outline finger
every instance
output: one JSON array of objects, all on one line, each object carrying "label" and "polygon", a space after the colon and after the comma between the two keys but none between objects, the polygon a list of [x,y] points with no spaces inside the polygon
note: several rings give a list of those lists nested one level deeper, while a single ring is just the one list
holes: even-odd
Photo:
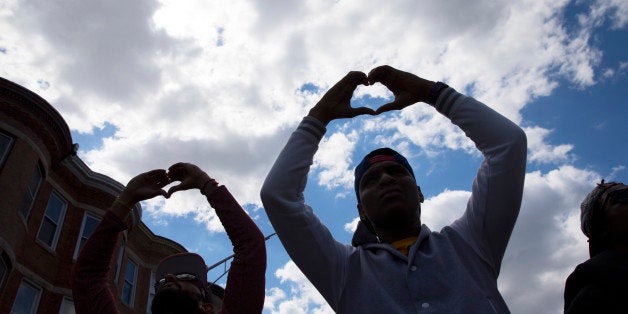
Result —
[{"label": "finger", "polygon": [[390,111],[403,109],[405,106],[401,103],[397,101],[393,101],[393,102],[388,103],[381,106],[375,110],[375,114],[381,114],[381,113]]},{"label": "finger", "polygon": [[168,175],[172,182],[173,181],[180,181],[187,176],[187,172],[188,170],[185,163],[179,163],[170,167],[169,170]]},{"label": "finger", "polygon": [[167,180],[168,177],[166,171],[162,169],[154,169],[156,170],[152,170],[144,174],[144,178],[145,177],[152,181],[158,181]]},{"label": "finger", "polygon": [[166,174],[166,170],[162,169],[156,169],[149,171],[145,173],[146,175],[151,176],[159,176],[164,175]]},{"label": "finger", "polygon": [[357,86],[361,84],[366,85],[368,84],[368,79],[366,74],[360,71],[350,71],[345,77],[348,81]]},{"label": "finger", "polygon": [[176,192],[183,190],[184,190],[183,186],[180,184],[170,187],[166,194],[166,198],[170,198],[170,196]]},{"label": "finger", "polygon": [[164,172],[165,173],[156,174],[150,177],[148,182],[149,184],[153,184],[161,188],[171,183],[171,181],[168,175]]},{"label": "finger", "polygon": [[165,190],[161,189],[157,191],[158,193],[158,195],[160,195],[166,198],[169,198],[170,197],[170,193],[169,195]]},{"label": "finger", "polygon": [[368,83],[367,75],[362,72],[358,71],[351,71],[346,75],[338,82],[334,85],[334,87],[339,86],[337,87],[355,86]]},{"label": "finger", "polygon": [[338,84],[342,84],[341,96],[344,98],[351,98],[355,90],[357,89],[358,85],[368,85],[368,80],[366,74],[362,72],[356,71],[352,71],[347,74]]},{"label": "finger", "polygon": [[373,109],[366,107],[359,107],[355,108],[352,108],[351,113],[351,118],[355,117],[359,115],[369,114],[370,115],[375,115],[376,113]]},{"label": "finger", "polygon": [[178,162],[172,165],[168,168],[168,171],[172,171],[173,170],[185,168],[186,163],[182,162]]},{"label": "finger", "polygon": [[382,65],[384,66],[379,66],[375,68],[370,71],[367,77],[368,80],[371,85],[377,82],[381,82],[395,69],[390,66],[386,65]]},{"label": "finger", "polygon": [[179,172],[182,168],[182,164],[180,163],[176,163],[168,168],[168,175],[171,176],[172,176],[173,173]]}]

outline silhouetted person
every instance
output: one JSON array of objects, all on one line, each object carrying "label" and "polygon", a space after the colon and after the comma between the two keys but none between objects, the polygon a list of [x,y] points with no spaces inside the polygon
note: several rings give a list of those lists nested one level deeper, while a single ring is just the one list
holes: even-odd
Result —
[{"label": "silhouetted person", "polygon": [[[422,311],[440,313],[506,313],[508,309],[497,288],[497,281],[503,256],[520,208],[524,180],[527,148],[525,133],[518,126],[477,100],[463,95],[441,82],[432,82],[388,66],[374,68],[368,75],[361,72],[351,72],[331,88],[311,110],[291,136],[268,175],[261,191],[262,200],[268,216],[290,256],[335,311],[345,313],[417,313]],[[421,205],[424,199],[411,167],[405,158],[390,148],[375,150],[366,156],[355,169],[355,186],[358,211],[361,219],[352,242],[353,246],[337,242],[306,203],[303,194],[310,166],[319,143],[326,131],[326,125],[333,120],[402,109],[418,102],[428,103],[459,127],[474,141],[484,157],[472,187],[472,193],[463,216],[437,233],[420,223]],[[380,82],[395,94],[394,101],[376,109],[350,107],[350,98],[359,84],[369,85]]]},{"label": "silhouetted person", "polygon": [[565,312],[570,314],[577,313],[628,313],[628,186],[621,183],[614,182],[606,183],[602,180],[586,197],[581,205],[581,228],[583,232],[589,239],[589,247],[590,259],[576,267],[566,281],[565,296]]},{"label": "silhouetted person", "polygon": [[[73,269],[72,284],[74,302],[77,313],[118,313],[115,303],[115,299],[108,285],[109,267],[120,233],[128,228],[126,221],[134,203],[161,195],[169,198],[174,192],[197,188],[204,195],[215,210],[233,244],[235,255],[230,268],[220,313],[261,313],[264,300],[266,257],[264,236],[224,186],[220,186],[204,172],[196,166],[188,163],[178,163],[165,170],[152,170],[132,178],[91,235],[81,251]],[[210,299],[207,280],[207,267],[201,256],[193,253],[181,253],[167,257],[158,264],[156,271],[155,295],[151,307],[152,313],[214,313],[214,307]],[[166,192],[162,188],[174,181],[181,181]]]}]

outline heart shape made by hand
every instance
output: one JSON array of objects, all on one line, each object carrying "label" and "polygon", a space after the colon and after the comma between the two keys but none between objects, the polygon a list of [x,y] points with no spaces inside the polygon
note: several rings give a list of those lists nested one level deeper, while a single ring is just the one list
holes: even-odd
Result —
[{"label": "heart shape made by hand", "polygon": [[[400,110],[417,102],[426,101],[429,94],[430,89],[435,83],[410,73],[398,70],[388,65],[373,68],[368,75],[359,71],[351,71],[337,83],[329,89],[321,99],[310,111],[309,115],[326,124],[332,120],[343,118],[352,118],[359,115],[367,114],[374,115],[393,110]],[[374,110],[367,107],[351,107],[350,101],[356,88],[360,85],[367,86],[380,83],[387,87],[394,95],[393,101],[382,105]]]}]

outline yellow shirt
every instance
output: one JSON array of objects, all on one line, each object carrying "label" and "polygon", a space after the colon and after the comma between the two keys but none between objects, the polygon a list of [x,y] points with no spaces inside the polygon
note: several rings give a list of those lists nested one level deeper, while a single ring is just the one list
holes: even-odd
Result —
[{"label": "yellow shirt", "polygon": [[394,248],[403,254],[407,256],[409,252],[410,247],[415,243],[418,238],[419,237],[411,237],[396,241],[390,244],[394,247]]}]

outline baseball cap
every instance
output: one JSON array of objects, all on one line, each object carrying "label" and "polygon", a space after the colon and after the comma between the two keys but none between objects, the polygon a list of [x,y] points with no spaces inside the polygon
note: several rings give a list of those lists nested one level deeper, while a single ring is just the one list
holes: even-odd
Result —
[{"label": "baseball cap", "polygon": [[412,176],[416,180],[412,168],[405,157],[400,154],[394,150],[390,148],[381,148],[374,150],[365,156],[355,169],[355,180],[354,185],[357,201],[360,204],[359,189],[359,183],[361,178],[364,174],[373,164],[384,161],[393,161],[398,163],[405,167],[409,171]]},{"label": "baseball cap", "polygon": [[181,274],[191,274],[195,276],[203,286],[203,293],[206,294],[207,290],[207,267],[202,257],[195,253],[187,253],[180,253],[169,256],[160,261],[156,269],[155,278],[157,282],[162,279],[168,274],[178,275]]},{"label": "baseball cap", "polygon": [[628,202],[628,186],[620,182],[611,182],[605,183],[603,179],[585,198],[581,204],[581,231],[589,238],[591,238],[592,234],[593,217],[597,211],[603,210],[607,203],[611,200],[624,202]]}]

